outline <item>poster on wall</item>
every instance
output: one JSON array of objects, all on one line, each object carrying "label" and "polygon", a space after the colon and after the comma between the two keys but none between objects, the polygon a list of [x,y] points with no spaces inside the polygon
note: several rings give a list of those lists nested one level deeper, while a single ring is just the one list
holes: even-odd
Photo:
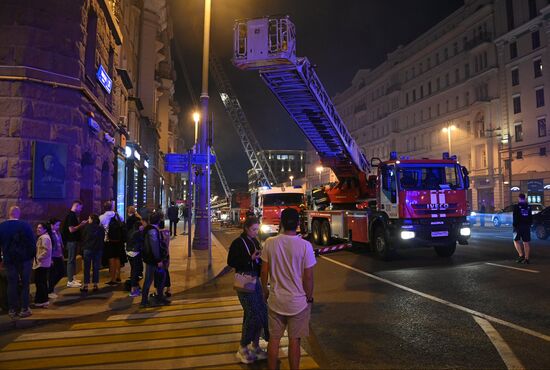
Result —
[{"label": "poster on wall", "polygon": [[67,163],[67,145],[59,143],[51,143],[35,141],[33,144],[33,162],[32,185],[32,197],[39,199],[56,199],[65,197],[65,175]]}]

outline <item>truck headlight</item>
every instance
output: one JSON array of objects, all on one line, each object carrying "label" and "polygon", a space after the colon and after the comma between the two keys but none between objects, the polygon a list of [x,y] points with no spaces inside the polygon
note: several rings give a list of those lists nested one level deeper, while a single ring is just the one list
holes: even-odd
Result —
[{"label": "truck headlight", "polygon": [[260,228],[260,231],[263,233],[269,233],[271,231],[271,227],[268,225],[262,224]]},{"label": "truck headlight", "polygon": [[462,227],[460,230],[460,235],[463,236],[470,236],[471,234],[471,229],[468,227]]},{"label": "truck headlight", "polygon": [[472,211],[470,215],[472,216],[476,216],[478,214],[474,211]]},{"label": "truck headlight", "polygon": [[406,240],[413,239],[415,236],[415,232],[413,231],[401,231],[401,239]]}]

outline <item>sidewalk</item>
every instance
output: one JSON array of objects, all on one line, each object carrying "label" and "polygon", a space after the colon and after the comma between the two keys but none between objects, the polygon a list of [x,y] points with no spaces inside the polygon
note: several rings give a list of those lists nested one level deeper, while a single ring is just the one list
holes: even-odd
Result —
[{"label": "sidewalk", "polygon": [[[46,309],[34,308],[32,317],[17,320],[15,324],[9,318],[5,310],[0,315],[0,331],[5,330],[10,327],[28,327],[42,320],[50,320],[81,317],[111,311],[121,311],[139,305],[141,297],[134,298],[128,297],[129,292],[123,290],[123,283],[113,287],[104,284],[109,280],[108,269],[102,269],[100,273],[99,291],[95,293],[91,292],[83,294],[76,288],[66,288],[66,277],[58,283],[56,290],[58,298],[50,300],[50,306]],[[172,285],[171,289],[174,297],[180,299],[185,297],[184,291],[201,285],[213,279],[226,267],[227,250],[212,233],[212,266],[208,266],[208,250],[192,250],[192,256],[188,257],[187,235],[181,235],[183,228],[183,223],[179,222],[177,236],[170,241],[170,273]],[[128,278],[130,273],[130,267],[127,262],[122,269],[122,283]],[[82,270],[76,277],[79,280],[83,280]],[[31,296],[36,288],[31,283]]]}]

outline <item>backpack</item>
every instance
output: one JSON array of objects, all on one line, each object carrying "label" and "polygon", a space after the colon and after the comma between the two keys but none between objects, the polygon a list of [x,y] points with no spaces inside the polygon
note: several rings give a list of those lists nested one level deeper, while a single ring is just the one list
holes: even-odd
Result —
[{"label": "backpack", "polygon": [[124,242],[125,240],[126,232],[124,223],[119,218],[118,214],[115,214],[111,219],[108,225],[107,232],[107,241],[113,241]]},{"label": "backpack", "polygon": [[[141,252],[143,261],[148,264],[155,264],[166,259],[168,254],[168,249],[166,244],[163,238],[162,233],[152,226],[148,225],[143,232],[144,241],[143,243]],[[155,257],[149,240],[148,233],[151,229],[156,231],[160,242],[159,251],[159,255],[160,259],[158,261]]]},{"label": "backpack", "polygon": [[127,239],[126,250],[128,252],[141,252],[144,242],[144,233],[137,228],[132,230],[128,233]]},{"label": "backpack", "polygon": [[20,229],[14,235],[9,243],[8,248],[9,259],[14,262],[22,262],[27,261],[33,259],[36,255],[36,246],[33,240],[28,238],[24,231]]}]

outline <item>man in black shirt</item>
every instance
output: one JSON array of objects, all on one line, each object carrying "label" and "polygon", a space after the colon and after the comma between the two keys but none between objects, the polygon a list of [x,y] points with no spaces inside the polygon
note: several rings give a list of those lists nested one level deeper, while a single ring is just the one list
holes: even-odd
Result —
[{"label": "man in black shirt", "polygon": [[71,209],[67,215],[63,224],[63,234],[62,234],[67,250],[68,257],[67,264],[67,276],[68,278],[67,287],[73,288],[77,288],[81,287],[81,283],[73,278],[76,270],[76,263],[77,243],[81,241],[80,229],[84,227],[87,223],[86,219],[79,223],[79,216],[82,209],[82,202],[78,200],[73,201]]},{"label": "man in black shirt", "polygon": [[177,228],[177,224],[179,220],[179,210],[177,206],[175,204],[172,200],[171,205],[168,209],[168,216],[170,224],[170,235],[175,237],[176,235]]},{"label": "man in black shirt", "polygon": [[[513,217],[514,245],[520,257],[515,261],[518,263],[529,264],[530,248],[529,241],[530,243],[531,237],[532,213],[531,206],[527,203],[525,194],[521,193],[518,197],[518,204],[514,205]],[[524,242],[521,245],[520,241]]]}]

